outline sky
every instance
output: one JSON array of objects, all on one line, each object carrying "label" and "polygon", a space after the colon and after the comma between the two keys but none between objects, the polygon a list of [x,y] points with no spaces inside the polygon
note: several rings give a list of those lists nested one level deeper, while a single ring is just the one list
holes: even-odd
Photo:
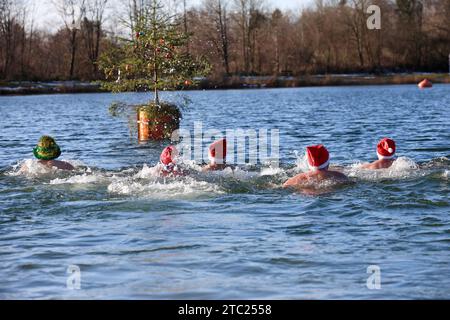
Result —
[{"label": "sky", "polygon": [[[29,11],[33,11],[35,23],[39,28],[49,30],[54,30],[63,24],[54,7],[53,2],[59,0],[26,0],[29,4]],[[278,8],[284,10],[299,10],[314,0],[265,0],[268,7],[273,9]],[[200,4],[203,0],[187,0],[187,6],[195,6]],[[121,2],[126,4],[126,0],[109,0],[111,7]]]}]

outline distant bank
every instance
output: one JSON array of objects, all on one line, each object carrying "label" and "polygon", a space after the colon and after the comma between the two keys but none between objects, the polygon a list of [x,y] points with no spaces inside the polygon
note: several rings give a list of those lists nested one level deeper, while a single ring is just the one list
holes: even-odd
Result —
[{"label": "distant bank", "polygon": [[[290,76],[232,76],[220,80],[208,79],[200,79],[198,85],[188,89],[234,89],[257,88],[278,88],[297,87],[320,86],[361,85],[413,84],[416,84],[425,78],[429,79],[433,83],[450,83],[450,75],[443,73],[394,73],[378,75],[372,74],[336,74],[316,75],[300,76],[296,77]],[[17,95],[40,94],[75,93],[85,93],[104,92],[97,83],[78,81],[31,82],[27,81],[21,82],[0,82],[0,95]]]}]

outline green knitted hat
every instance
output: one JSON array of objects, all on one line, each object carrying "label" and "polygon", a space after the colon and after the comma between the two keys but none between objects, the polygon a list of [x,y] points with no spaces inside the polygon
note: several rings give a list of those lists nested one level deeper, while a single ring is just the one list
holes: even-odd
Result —
[{"label": "green knitted hat", "polygon": [[42,136],[39,140],[38,144],[33,150],[34,156],[39,159],[42,160],[51,160],[55,159],[59,157],[61,153],[59,146],[58,146],[53,138],[49,136]]}]

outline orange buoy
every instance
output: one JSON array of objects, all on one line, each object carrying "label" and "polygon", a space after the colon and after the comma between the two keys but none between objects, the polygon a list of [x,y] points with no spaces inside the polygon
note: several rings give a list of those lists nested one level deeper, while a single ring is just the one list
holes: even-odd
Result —
[{"label": "orange buoy", "polygon": [[432,86],[432,82],[427,79],[425,79],[420,82],[419,81],[418,87],[422,89],[425,88],[431,88]]}]

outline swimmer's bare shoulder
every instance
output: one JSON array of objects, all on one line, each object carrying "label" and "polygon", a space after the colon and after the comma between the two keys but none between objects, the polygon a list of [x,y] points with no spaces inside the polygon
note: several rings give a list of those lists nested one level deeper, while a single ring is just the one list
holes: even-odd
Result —
[{"label": "swimmer's bare shoulder", "polygon": [[64,170],[72,170],[76,169],[69,163],[64,161],[55,160],[43,161],[42,160],[38,162],[48,167],[56,167],[57,169]]},{"label": "swimmer's bare shoulder", "polygon": [[345,182],[349,181],[348,177],[344,174],[338,171],[327,171],[327,174],[332,178],[339,181]]},{"label": "swimmer's bare shoulder", "polygon": [[293,187],[297,187],[295,188],[301,187],[306,185],[310,185],[313,183],[317,183],[328,179],[343,183],[345,183],[349,181],[348,177],[344,174],[340,172],[336,171],[316,171],[314,172],[310,172],[302,173],[294,177],[287,180],[283,185],[284,188]]},{"label": "swimmer's bare shoulder", "polygon": [[283,184],[283,188],[286,188],[298,186],[304,184],[310,180],[310,172],[303,172],[305,173],[301,173],[289,179]]},{"label": "swimmer's bare shoulder", "polygon": [[382,160],[377,160],[371,163],[364,164],[360,166],[360,168],[365,169],[371,170],[384,169],[388,168],[392,165],[394,161],[390,159],[380,159]]}]

